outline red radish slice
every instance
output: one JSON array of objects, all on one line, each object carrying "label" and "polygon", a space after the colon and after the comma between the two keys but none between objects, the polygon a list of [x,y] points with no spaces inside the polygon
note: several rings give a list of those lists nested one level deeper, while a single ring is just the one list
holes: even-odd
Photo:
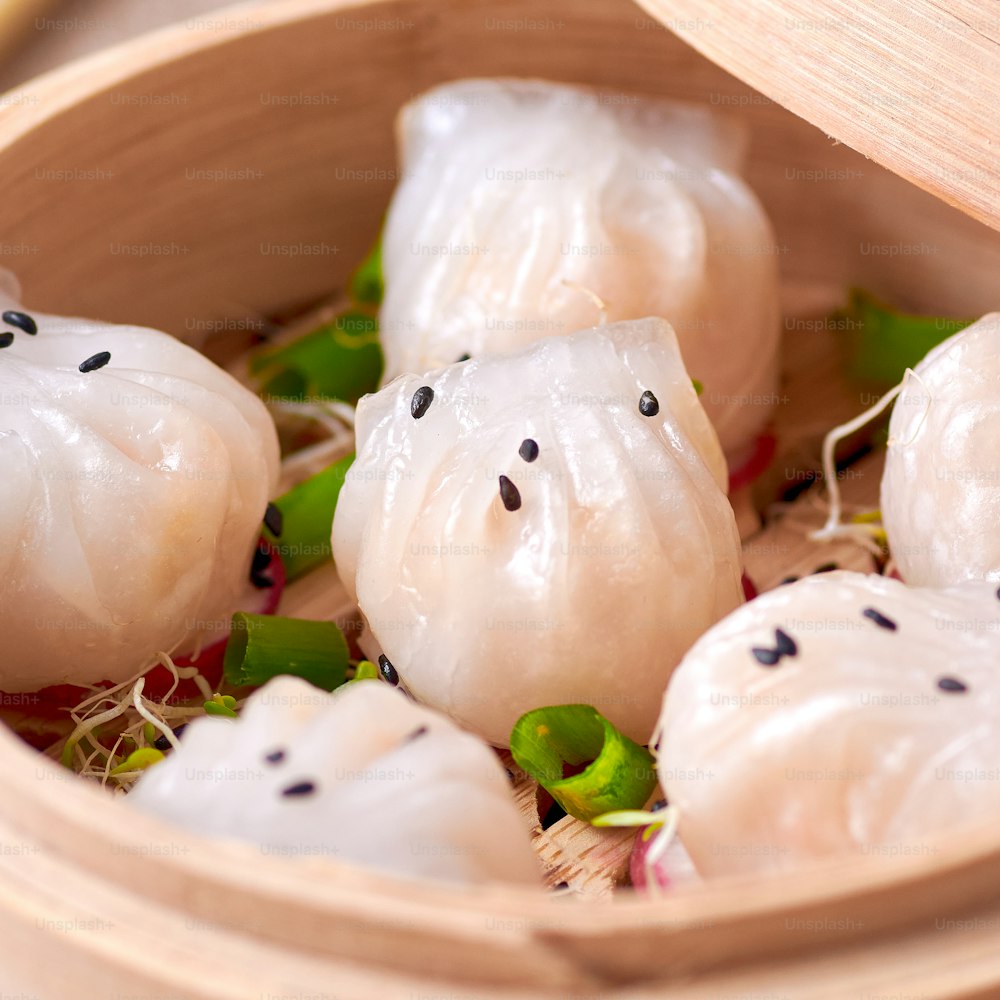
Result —
[{"label": "red radish slice", "polygon": [[746,462],[730,472],[728,490],[730,494],[741,488],[750,484],[760,476],[768,467],[773,460],[776,452],[777,440],[773,433],[767,432],[760,435],[757,439],[752,453]]},{"label": "red radish slice", "polygon": [[659,859],[651,864],[647,863],[647,859],[661,828],[654,829],[650,834],[650,826],[639,829],[636,835],[630,860],[630,876],[633,887],[643,891],[649,891],[649,879],[652,875],[659,890],[673,889],[680,885],[698,880],[698,876],[691,861],[680,840],[675,837]]}]

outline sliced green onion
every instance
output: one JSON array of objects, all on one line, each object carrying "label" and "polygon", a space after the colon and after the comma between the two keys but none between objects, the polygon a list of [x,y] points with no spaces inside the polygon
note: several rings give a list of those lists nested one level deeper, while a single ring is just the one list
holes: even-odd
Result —
[{"label": "sliced green onion", "polygon": [[334,623],[237,612],[233,615],[232,626],[223,661],[224,678],[234,686],[260,685],[278,675],[290,675],[299,677],[324,690],[330,691],[344,683],[349,662],[348,646],[342,632]]},{"label": "sliced green onion", "polygon": [[360,304],[376,307],[380,306],[384,295],[384,284],[382,270],[382,245],[380,237],[369,253],[356,270],[349,281],[348,291],[353,301]]},{"label": "sliced green onion", "polygon": [[318,399],[335,399],[354,403],[362,396],[377,389],[383,367],[383,359],[378,340],[378,323],[375,317],[359,311],[349,311],[288,345],[256,355],[250,364],[251,372],[265,380],[260,392],[266,397],[299,402]]},{"label": "sliced green onion", "polygon": [[[516,722],[511,733],[511,752],[516,763],[539,783],[568,814],[587,821],[610,811],[641,809],[657,785],[654,760],[650,752],[622,734],[593,707],[584,705],[565,705],[540,708],[527,713]],[[563,777],[564,765],[577,766],[591,762],[580,774]]]},{"label": "sliced green onion", "polygon": [[913,368],[934,347],[971,323],[971,319],[942,318],[905,313],[891,308],[863,290],[852,289],[847,307],[835,313],[831,320],[832,328],[848,330],[853,345],[850,372],[853,376],[893,385],[901,381],[907,368]]},{"label": "sliced green onion", "polygon": [[274,502],[282,516],[282,533],[279,539],[267,531],[267,536],[282,560],[287,581],[291,582],[332,558],[331,538],[333,517],[339,495],[354,457],[352,453],[294,487]]},{"label": "sliced green onion", "polygon": [[704,390],[704,386],[702,382],[698,379],[692,378],[692,384],[698,396],[702,395]]},{"label": "sliced green onion", "polygon": [[115,776],[129,772],[145,769],[165,759],[165,755],[160,751],[151,747],[146,747],[135,750],[119,765],[110,771],[110,776]]}]

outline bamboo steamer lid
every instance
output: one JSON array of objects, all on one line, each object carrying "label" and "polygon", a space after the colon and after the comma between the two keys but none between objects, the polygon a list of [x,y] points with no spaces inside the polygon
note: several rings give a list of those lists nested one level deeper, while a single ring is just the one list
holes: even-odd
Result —
[{"label": "bamboo steamer lid", "polygon": [[994,228],[1000,228],[1000,10],[992,0],[885,0],[868,4],[847,0],[705,0],[638,0],[653,16],[664,22],[691,46],[771,98],[853,148]]},{"label": "bamboo steamer lid", "polygon": [[[162,31],[39,78],[0,100],[0,261],[20,274],[29,306],[155,324],[214,352],[230,326],[305,307],[341,282],[375,233],[395,179],[392,120],[400,104],[429,85],[465,75],[535,75],[699,100],[745,118],[752,128],[748,176],[773,217],[792,317],[831,305],[855,282],[914,308],[972,314],[995,308],[1000,236],[969,216],[988,217],[967,202],[959,212],[853,150],[785,108],[722,70],[626,0],[594,0],[571,7],[556,0],[381,0],[269,0]],[[499,887],[464,890],[412,883],[330,861],[291,863],[237,844],[206,842],[163,827],[40,760],[8,732],[0,733],[0,987],[45,1000],[79,994],[102,998],[450,998],[819,996],[965,996],[1000,985],[1000,956],[993,945],[1000,914],[1000,832],[979,828],[931,842],[922,857],[868,858],[763,881],[726,881],[679,891],[665,899],[570,900]],[[837,357],[832,339],[792,323],[785,338],[794,391],[781,419],[820,432],[858,403],[836,390]],[[538,833],[539,853],[553,881],[564,878],[586,889],[604,884],[622,846],[570,826]],[[323,615],[335,588],[328,573],[308,579],[288,594],[287,614]],[[764,583],[799,556],[787,540],[746,553]],[[720,26],[756,7],[718,2],[711,15]],[[60,173],[99,170],[107,176],[84,184],[53,180]],[[250,170],[242,183],[213,183],[211,171]],[[866,253],[871,246],[928,248],[915,254]],[[681,5],[661,4],[661,15],[681,17]],[[798,112],[792,93],[772,94]],[[711,53],[742,76],[740,63]],[[687,32],[696,48],[710,37]]]}]

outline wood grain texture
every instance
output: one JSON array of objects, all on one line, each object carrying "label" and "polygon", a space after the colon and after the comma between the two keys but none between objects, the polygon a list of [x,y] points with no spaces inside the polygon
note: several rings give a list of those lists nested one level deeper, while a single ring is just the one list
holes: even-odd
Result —
[{"label": "wood grain texture", "polygon": [[[431,83],[475,73],[538,75],[701,100],[746,121],[751,131],[747,173],[776,223],[776,242],[786,290],[786,380],[777,415],[781,451],[767,492],[814,467],[827,426],[861,408],[861,392],[838,377],[842,340],[823,318],[855,281],[899,304],[933,311],[975,314],[996,306],[1000,235],[909,185],[728,75],[623,0],[593,0],[572,6],[553,0],[407,0],[273,0],[231,9],[209,26],[171,28],[39,79],[0,105],[0,256],[23,277],[28,302],[48,309],[157,324],[209,348],[239,320],[256,322],[306,307],[332,293],[375,234],[395,178],[391,122],[401,102]],[[1000,989],[1000,955],[993,944],[1000,914],[1000,835],[989,827],[956,834],[915,858],[870,857],[761,881],[724,881],[681,889],[664,900],[602,896],[621,875],[628,837],[588,832],[566,820],[535,836],[551,881],[567,880],[591,900],[498,887],[459,890],[396,879],[329,860],[265,857],[244,844],[205,842],[157,824],[39,760],[8,733],[0,731],[0,965],[4,987],[46,1000],[76,996],[161,998],[336,997],[362,1000],[710,997],[972,997]],[[816,554],[786,520],[748,542],[747,563],[762,586],[835,557],[846,565],[857,553]],[[347,613],[331,571],[325,569],[289,589],[287,610],[318,616]],[[877,469],[869,460],[861,477],[844,482],[859,503],[871,502]],[[262,246],[319,247],[317,253],[262,253]],[[115,247],[166,247],[164,253],[115,252]],[[533,829],[529,783],[518,787]]]},{"label": "wood grain texture", "polygon": [[993,0],[882,0],[866,4],[850,0],[661,0],[639,0],[642,6],[700,52],[831,135],[995,228],[1000,228],[1000,163],[997,153],[1000,136],[1000,104],[997,100],[1000,77],[1000,9]]}]

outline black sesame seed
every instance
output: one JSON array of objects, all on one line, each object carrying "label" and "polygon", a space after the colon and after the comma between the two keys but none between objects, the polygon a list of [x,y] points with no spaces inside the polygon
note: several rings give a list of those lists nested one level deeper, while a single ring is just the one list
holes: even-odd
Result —
[{"label": "black sesame seed", "polygon": [[14,334],[8,331],[0,333],[0,349],[8,347],[14,342]]},{"label": "black sesame seed", "polygon": [[87,359],[78,366],[81,373],[88,373],[102,368],[108,364],[111,358],[110,352],[104,351],[96,354]]},{"label": "black sesame seed", "polygon": [[775,647],[751,647],[751,653],[759,664],[766,666],[776,666],[783,657],[795,657],[798,652],[797,642],[780,628],[775,628]]},{"label": "black sesame seed", "polygon": [[780,656],[787,656],[792,657],[797,655],[798,649],[796,642],[785,632],[779,628],[775,628],[776,649]]},{"label": "black sesame seed", "polygon": [[38,331],[37,325],[34,319],[26,313],[20,311],[10,310],[2,313],[2,320],[6,323],[15,327],[30,335],[35,335]]},{"label": "black sesame seed", "polygon": [[794,574],[789,576],[785,577],[781,580],[779,585],[785,585],[796,582],[800,578]]},{"label": "black sesame seed", "polygon": [[412,419],[419,419],[425,415],[434,398],[434,392],[432,388],[428,386],[422,386],[416,390],[412,398],[410,407]]},{"label": "black sesame seed", "polygon": [[312,795],[316,790],[316,784],[312,781],[302,781],[284,788],[281,793],[283,797],[302,797]]},{"label": "black sesame seed", "polygon": [[997,598],[1000,599],[1000,587],[998,587],[996,593]]},{"label": "black sesame seed", "polygon": [[553,891],[564,890],[569,888],[569,883],[566,881],[559,881],[552,886]]},{"label": "black sesame seed", "polygon": [[518,490],[514,483],[504,475],[499,475],[499,483],[500,495],[504,505],[507,510],[512,512],[518,510],[521,506],[521,498]]},{"label": "black sesame seed", "polygon": [[814,570],[814,574],[820,574],[835,571],[839,569],[837,562],[829,562],[820,565]]},{"label": "black sesame seed", "polygon": [[[161,735],[153,741],[153,747],[158,750],[164,753],[172,749],[172,745],[166,735]],[[174,739],[180,740],[188,724],[184,723],[173,730]]]},{"label": "black sesame seed", "polygon": [[949,693],[963,693],[968,690],[967,686],[964,682],[952,677],[941,677],[937,683],[938,688]]},{"label": "black sesame seed", "polygon": [[667,799],[659,799],[654,802],[650,808],[650,812],[655,812],[663,810],[667,805]]},{"label": "black sesame seed", "polygon": [[423,736],[429,732],[428,727],[424,725],[419,727],[407,736],[404,741],[407,743],[415,740]]},{"label": "black sesame seed", "polygon": [[281,510],[273,503],[268,502],[263,519],[264,526],[276,537],[280,537],[283,529],[283,515]]},{"label": "black sesame seed", "polygon": [[536,441],[530,438],[523,440],[519,448],[519,456],[526,462],[530,463],[535,461],[539,454],[539,447]]},{"label": "black sesame seed", "polygon": [[516,784],[516,777],[513,771],[506,767],[505,770],[508,780],[512,784]]},{"label": "black sesame seed", "polygon": [[780,654],[777,649],[773,649],[764,647],[753,647],[750,652],[760,664],[766,666],[773,666],[777,665],[781,658]]},{"label": "black sesame seed", "polygon": [[471,355],[467,353],[464,353],[458,358],[456,363],[461,363],[466,361],[471,360]]},{"label": "black sesame seed", "polygon": [[253,555],[251,567],[251,574],[256,574],[260,573],[270,565],[272,561],[272,554],[268,549],[262,546],[258,546]]},{"label": "black sesame seed", "polygon": [[862,611],[863,616],[869,619],[881,628],[893,631],[897,630],[897,623],[890,619],[873,608],[869,607]]},{"label": "black sesame seed", "polygon": [[267,763],[274,764],[278,764],[284,761],[286,757],[286,752],[282,749],[277,749],[264,755],[264,759]]},{"label": "black sesame seed", "polygon": [[384,654],[379,656],[378,663],[380,673],[383,679],[393,686],[399,685],[399,677],[397,671]]},{"label": "black sesame seed", "polygon": [[642,415],[648,417],[652,417],[657,415],[659,411],[659,404],[655,395],[651,391],[647,390],[642,393],[639,402],[639,410]]}]

